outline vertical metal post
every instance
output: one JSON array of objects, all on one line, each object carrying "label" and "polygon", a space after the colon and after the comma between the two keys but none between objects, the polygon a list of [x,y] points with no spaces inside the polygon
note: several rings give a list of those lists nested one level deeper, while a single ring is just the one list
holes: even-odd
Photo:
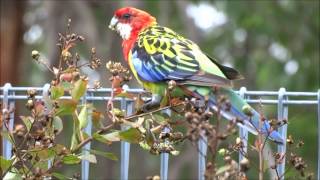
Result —
[{"label": "vertical metal post", "polygon": [[[288,120],[288,105],[283,103],[285,102],[284,101],[288,100],[287,96],[285,96],[285,92],[286,92],[285,88],[281,88],[279,89],[278,98],[278,121],[287,120]],[[284,176],[282,176],[285,172],[285,156],[283,157],[283,161],[277,168],[277,170],[282,180],[284,179]],[[279,128],[279,132],[282,138],[286,141],[287,137],[287,123]],[[282,144],[284,145],[278,145],[277,151],[282,154],[286,153],[286,143]]]},{"label": "vertical metal post", "polygon": [[[81,176],[83,180],[88,180],[89,178],[90,163],[88,161],[84,160],[82,160],[81,165]],[[84,132],[90,136],[91,136],[92,124],[92,110],[93,109],[89,108],[87,110],[87,119],[88,123],[86,127],[84,128]],[[91,97],[93,96],[93,92],[87,92],[82,98],[82,105],[87,105],[87,103],[91,103],[90,101],[86,99],[87,96]],[[82,149],[82,154],[88,154],[90,153],[86,150],[90,150],[91,146],[91,144],[89,141]]]},{"label": "vertical metal post", "polygon": [[[165,152],[161,152],[160,159],[161,157],[160,162],[160,179],[163,180],[167,180],[168,178],[168,169],[169,157],[169,153]],[[164,127],[162,131],[162,133],[170,133],[170,129],[168,127]],[[171,115],[171,110],[169,109],[165,110],[164,111],[169,115]],[[165,143],[169,142],[168,141],[166,138]]]},{"label": "vertical metal post", "polygon": [[[120,171],[121,175],[120,174],[121,180],[128,180],[129,165],[130,147],[130,143],[122,141],[121,142],[121,167]],[[132,104],[128,105],[131,107],[129,109],[127,105],[127,100],[124,98],[122,98],[121,101],[121,110],[126,110],[127,116],[129,113],[131,114],[133,110],[133,106]],[[122,88],[125,90],[129,89],[129,86],[124,84]],[[129,128],[130,127],[126,126],[122,125],[121,128],[123,130],[125,130]],[[131,111],[128,111],[129,110]]]},{"label": "vertical metal post", "polygon": [[[241,141],[242,139],[243,147],[243,152],[246,153],[247,153],[247,148],[248,136],[248,132],[245,128],[239,127],[240,128],[239,130],[239,134]],[[247,91],[245,87],[241,87],[239,91],[239,95],[244,99],[246,99],[245,92]],[[240,153],[239,154],[239,163],[240,165],[240,161],[245,157]]]},{"label": "vertical metal post", "polygon": [[[49,99],[49,95],[50,83],[49,85],[48,83],[44,85],[42,89],[42,101],[45,102],[46,102],[47,99]],[[48,163],[48,169],[52,166],[52,162],[49,158]],[[47,179],[49,178],[44,178]]]},{"label": "vertical metal post", "polygon": [[204,130],[201,134],[201,138],[198,141],[198,179],[201,180],[205,180],[206,161],[207,149],[207,138],[204,133],[205,133]]},{"label": "vertical metal post", "polygon": [[[3,101],[3,109],[5,109],[8,111],[9,111],[14,108],[14,104],[15,102],[14,100],[10,100],[8,96],[11,95],[15,96],[14,95],[15,93],[10,91],[10,87],[11,89],[12,87],[10,83],[6,83],[4,86],[3,91],[3,96],[4,94]],[[8,140],[3,138],[3,157],[6,159],[10,159],[12,155],[12,145]],[[13,112],[9,114],[9,119],[8,126],[9,130],[11,130],[13,129],[14,121],[14,114]],[[3,124],[3,130],[6,131],[6,128]],[[5,123],[6,119],[5,118],[3,123]]]},{"label": "vertical metal post", "polygon": [[317,174],[318,178],[317,179],[319,180],[320,178],[320,89],[318,90],[317,99],[318,103],[317,105],[317,109],[318,113],[317,111],[318,128],[318,170]]}]

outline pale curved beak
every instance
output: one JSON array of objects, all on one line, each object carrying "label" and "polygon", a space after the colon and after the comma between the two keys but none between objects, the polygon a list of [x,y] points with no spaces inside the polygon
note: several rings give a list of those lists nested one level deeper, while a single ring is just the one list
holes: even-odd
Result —
[{"label": "pale curved beak", "polygon": [[119,22],[117,17],[113,16],[113,17],[110,22],[109,24],[109,28],[112,30],[116,30],[115,29],[118,23]]}]

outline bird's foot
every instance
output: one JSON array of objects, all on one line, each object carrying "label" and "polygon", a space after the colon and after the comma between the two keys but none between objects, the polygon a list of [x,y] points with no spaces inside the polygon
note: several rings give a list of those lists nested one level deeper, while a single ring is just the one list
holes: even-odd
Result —
[{"label": "bird's foot", "polygon": [[157,95],[153,95],[151,100],[148,101],[144,104],[138,109],[137,113],[145,113],[153,109],[160,107],[161,97]]}]

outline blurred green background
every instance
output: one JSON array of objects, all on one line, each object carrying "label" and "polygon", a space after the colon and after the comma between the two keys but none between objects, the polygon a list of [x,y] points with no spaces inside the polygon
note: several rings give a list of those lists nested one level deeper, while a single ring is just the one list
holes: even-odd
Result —
[{"label": "blurred green background", "polygon": [[[15,86],[42,86],[52,78],[45,69],[37,65],[31,58],[30,54],[33,49],[38,50],[54,66],[58,61],[58,49],[56,45],[59,31],[64,33],[68,18],[72,19],[72,31],[83,35],[86,39],[85,43],[76,47],[83,60],[88,59],[91,47],[96,47],[97,53],[101,58],[103,65],[109,60],[123,61],[121,50],[121,38],[106,28],[114,12],[118,7],[133,6],[146,10],[157,18],[159,23],[172,29],[195,42],[206,52],[224,64],[238,69],[247,79],[235,82],[235,89],[245,85],[248,90],[270,90],[277,91],[280,87],[284,87],[289,91],[317,91],[319,87],[319,41],[320,37],[319,26],[320,22],[319,1],[315,0],[269,0],[207,1],[185,0],[176,1],[154,0],[145,1],[131,0],[126,1],[78,0],[65,0],[25,1],[1,0],[1,87],[8,81]],[[317,115],[315,106],[291,106],[289,110],[289,122],[288,133],[293,135],[296,140],[303,140],[306,144],[300,152],[308,164],[308,169],[316,174],[317,156]],[[170,159],[169,179],[195,179],[197,175],[197,161],[196,148],[188,143],[181,145],[181,155]],[[151,155],[133,145],[130,163],[130,178],[135,179],[142,179],[149,175],[159,174],[159,157]],[[91,165],[90,174],[92,179],[119,178],[119,171],[120,163],[107,160],[99,157],[98,164]],[[96,71],[84,68],[83,72],[90,77],[91,83],[95,80],[100,80],[104,88],[109,86],[109,76],[103,67]],[[111,148],[96,142],[92,145],[98,149],[112,151],[119,155],[119,144],[114,144]],[[276,117],[276,106],[265,106],[265,111],[268,117]],[[80,170],[79,167],[70,166],[59,170],[70,175]],[[66,133],[59,136],[59,142],[69,145],[70,134]],[[71,131],[71,122],[65,121],[65,132]],[[136,81],[132,81],[129,87],[138,87]],[[250,172],[250,179],[255,179],[256,173]],[[98,105],[102,110],[104,104]],[[18,111],[24,113],[22,109]]]}]

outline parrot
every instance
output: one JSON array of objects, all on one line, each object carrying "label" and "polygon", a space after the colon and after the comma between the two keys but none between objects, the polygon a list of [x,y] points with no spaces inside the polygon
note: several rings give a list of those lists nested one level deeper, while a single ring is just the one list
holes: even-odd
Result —
[{"label": "parrot", "polygon": [[[230,107],[228,111],[224,110],[220,111],[221,115],[228,120],[242,119],[244,123],[237,123],[256,135],[258,130],[271,140],[279,144],[285,143],[280,134],[270,125],[266,119],[262,121],[261,115],[247,104],[245,100],[238,95],[232,88],[232,81],[244,78],[236,69],[222,65],[215,59],[203,52],[197,44],[186,38],[169,28],[158,24],[156,18],[147,12],[133,7],[124,7],[116,10],[109,24],[109,28],[121,36],[122,40],[122,53],[133,75],[146,91],[151,92],[152,96],[150,101],[143,105],[144,111],[160,105],[161,101],[168,96],[165,92],[167,92],[169,82],[174,82],[176,86],[169,96],[176,97],[184,97],[201,99],[206,101],[212,109],[217,111],[219,105],[216,91],[218,88],[220,94],[226,96],[230,103]],[[250,117],[245,113],[243,107],[250,107]]]}]

